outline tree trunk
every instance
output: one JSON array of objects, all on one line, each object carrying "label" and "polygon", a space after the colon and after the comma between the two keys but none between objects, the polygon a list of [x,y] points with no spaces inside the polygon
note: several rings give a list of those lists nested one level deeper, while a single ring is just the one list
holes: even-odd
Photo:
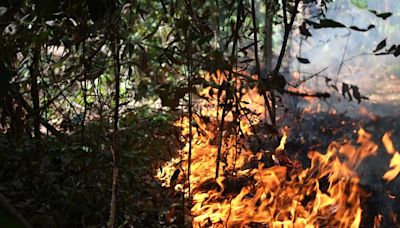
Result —
[{"label": "tree trunk", "polygon": [[[265,0],[266,9],[265,18],[264,39],[264,50],[263,54],[265,67],[265,73],[271,72],[272,70],[273,49],[273,12],[274,2],[271,0]],[[266,78],[267,74],[263,75],[261,76]]]},{"label": "tree trunk", "polygon": [[109,228],[115,227],[116,212],[117,198],[116,194],[117,190],[117,185],[119,173],[119,149],[118,128],[119,114],[120,92],[120,65],[119,52],[119,48],[118,43],[116,48],[114,48],[115,54],[114,52],[115,67],[114,65],[115,71],[115,99],[114,120],[113,143],[111,148],[113,157],[113,164],[112,187],[112,193],[110,207],[110,214],[108,224],[107,224]]},{"label": "tree trunk", "polygon": [[40,120],[41,118],[40,113],[40,109],[39,90],[37,81],[39,76],[39,71],[38,66],[39,68],[40,50],[40,46],[35,46],[33,49],[33,53],[32,64],[30,68],[31,93],[31,96],[33,104],[33,118],[34,136],[36,155],[40,156],[41,135],[40,130]]}]

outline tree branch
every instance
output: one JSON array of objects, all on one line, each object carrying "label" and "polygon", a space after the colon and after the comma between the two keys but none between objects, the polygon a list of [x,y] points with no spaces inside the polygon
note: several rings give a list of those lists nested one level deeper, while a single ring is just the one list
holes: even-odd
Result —
[{"label": "tree branch", "polygon": [[322,99],[329,98],[330,96],[330,94],[326,92],[317,92],[313,94],[312,94],[301,92],[294,91],[284,90],[284,94],[285,93],[295,96],[305,97],[309,97],[324,98]]},{"label": "tree branch", "polygon": [[282,44],[280,52],[277,63],[273,72],[273,75],[271,76],[275,77],[278,73],[280,69],[283,59],[286,49],[287,44],[291,29],[292,29],[295,18],[298,12],[298,10],[297,10],[300,0],[295,0],[294,11],[291,16],[291,18],[289,24],[287,22],[287,18],[286,14],[287,14],[286,4],[286,0],[282,0],[283,7],[284,23],[284,35]]},{"label": "tree branch", "polygon": [[[33,109],[18,91],[18,90],[12,87],[10,87],[10,92],[12,97],[13,96],[20,105],[27,111],[29,115],[33,115],[34,114],[34,110]],[[41,117],[40,118],[40,124],[41,124],[46,128],[54,135],[63,140],[65,140],[64,134],[60,132],[53,126],[46,121],[48,120],[46,120]]]}]

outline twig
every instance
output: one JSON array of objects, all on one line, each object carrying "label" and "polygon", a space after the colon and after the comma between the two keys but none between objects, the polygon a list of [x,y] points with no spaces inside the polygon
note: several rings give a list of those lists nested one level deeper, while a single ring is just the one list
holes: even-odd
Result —
[{"label": "twig", "polygon": [[344,63],[344,59],[346,54],[349,41],[351,34],[350,30],[349,33],[347,36],[346,44],[345,45],[341,60],[338,70],[335,81],[335,85],[336,85],[339,79],[339,77],[342,67]]},{"label": "twig", "polygon": [[[28,113],[28,114],[33,115],[34,111],[33,109],[18,91],[18,90],[12,87],[8,89],[10,90],[10,93],[16,100]],[[47,122],[47,120],[46,120],[41,117],[40,118],[40,123],[54,135],[61,139],[62,140],[66,140],[63,133],[59,132],[56,128]]]},{"label": "twig", "polygon": [[313,77],[320,76],[320,74],[324,71],[328,69],[328,67],[326,67],[324,68],[318,72],[308,76],[297,82],[295,83],[297,84],[289,84],[289,83],[287,84],[293,87],[296,88],[307,81],[313,78]]},{"label": "twig", "polygon": [[285,93],[295,96],[305,97],[309,97],[324,98],[329,98],[330,96],[330,94],[326,92],[317,92],[313,94],[305,93],[301,92],[297,92],[286,90],[284,90]]}]

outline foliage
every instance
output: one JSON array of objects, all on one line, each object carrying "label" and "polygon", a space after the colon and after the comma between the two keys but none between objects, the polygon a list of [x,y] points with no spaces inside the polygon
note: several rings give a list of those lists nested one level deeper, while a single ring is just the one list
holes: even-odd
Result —
[{"label": "foliage", "polygon": [[[22,139],[18,141],[7,139],[5,135],[1,137],[0,171],[1,175],[1,189],[20,211],[27,216],[32,225],[42,227],[72,227],[84,225],[102,225],[107,220],[108,210],[104,205],[109,205],[109,189],[111,178],[111,156],[108,150],[110,135],[99,122],[94,122],[87,126],[87,138],[88,146],[82,147],[79,142],[80,134],[79,130],[75,131],[65,139],[73,143],[66,144],[55,138],[47,138],[45,142],[47,146],[43,153],[44,159],[38,162],[34,161],[34,146],[30,140]],[[157,205],[163,202],[161,186],[154,181],[152,175],[158,166],[158,162],[166,159],[175,151],[179,149],[179,141],[174,137],[177,131],[172,125],[172,117],[157,113],[151,113],[147,110],[140,110],[121,120],[122,129],[120,133],[122,168],[119,186],[121,199],[118,216],[122,222],[126,220],[131,224],[147,227],[159,223],[159,209],[170,205]],[[146,200],[152,201],[151,206]],[[149,207],[143,211],[143,206]]]}]

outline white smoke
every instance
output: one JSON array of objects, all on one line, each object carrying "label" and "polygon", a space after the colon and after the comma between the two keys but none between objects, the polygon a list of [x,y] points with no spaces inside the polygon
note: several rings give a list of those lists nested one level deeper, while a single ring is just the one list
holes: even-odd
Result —
[{"label": "white smoke", "polygon": [[[310,60],[311,64],[300,64],[295,57],[300,56],[299,49],[300,38],[297,27],[294,29],[290,55],[292,60],[289,66],[289,71],[293,72],[299,70],[303,72],[302,77],[309,75],[327,67],[321,74],[338,82],[339,93],[327,101],[335,106],[338,111],[352,114],[357,113],[361,106],[379,115],[393,115],[400,112],[400,56],[396,58],[392,55],[377,56],[372,53],[379,42],[387,37],[387,48],[394,44],[400,44],[400,1],[395,0],[375,1],[369,0],[367,9],[360,9],[351,4],[349,0],[338,0],[331,4],[325,17],[339,22],[349,27],[367,28],[371,24],[376,27],[366,32],[360,32],[341,28],[309,29],[313,36],[302,40],[301,51],[301,56]],[[342,82],[358,86],[361,94],[367,96],[370,100],[363,100],[359,106],[356,101],[349,102],[341,96],[341,86]],[[313,78],[303,86],[319,91],[327,91],[324,79]],[[375,10],[380,13],[392,11],[393,15],[385,20],[374,15],[368,10]],[[343,57],[344,61],[340,67]]]}]

